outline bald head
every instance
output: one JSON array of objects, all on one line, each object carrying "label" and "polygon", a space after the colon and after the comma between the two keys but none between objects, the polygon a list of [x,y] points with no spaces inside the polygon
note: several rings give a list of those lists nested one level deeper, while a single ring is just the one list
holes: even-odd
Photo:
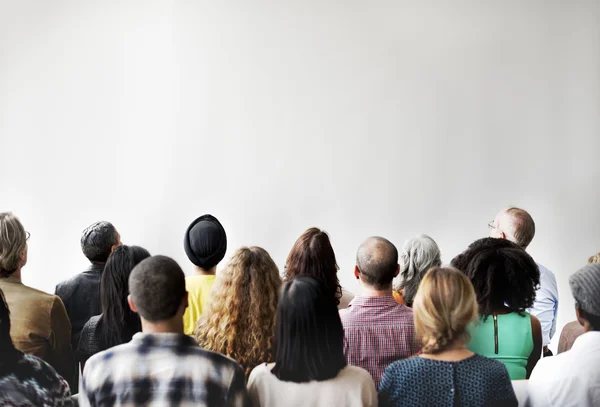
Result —
[{"label": "bald head", "polygon": [[361,281],[378,290],[383,290],[391,287],[392,281],[399,271],[398,258],[398,252],[395,246],[391,242],[384,238],[380,237],[370,237],[363,242],[360,246],[357,253],[356,265]]},{"label": "bald head", "polygon": [[509,207],[498,213],[494,221],[495,229],[492,230],[492,237],[505,238],[515,243],[522,248],[526,249],[534,238],[535,232],[535,223],[529,213],[522,209],[514,207]]}]

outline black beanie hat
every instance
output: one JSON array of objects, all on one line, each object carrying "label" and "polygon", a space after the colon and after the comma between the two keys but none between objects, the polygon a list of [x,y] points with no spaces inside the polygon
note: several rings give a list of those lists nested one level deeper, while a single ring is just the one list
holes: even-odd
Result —
[{"label": "black beanie hat", "polygon": [[203,269],[208,270],[215,266],[224,258],[227,247],[227,237],[224,229],[218,220],[210,214],[206,214],[193,221],[188,227],[184,237],[184,249],[190,261],[197,266]]}]

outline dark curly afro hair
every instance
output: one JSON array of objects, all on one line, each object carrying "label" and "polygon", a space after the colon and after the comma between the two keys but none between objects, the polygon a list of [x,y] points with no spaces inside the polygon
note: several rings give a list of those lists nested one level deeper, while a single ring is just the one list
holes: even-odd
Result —
[{"label": "dark curly afro hair", "polygon": [[468,249],[453,259],[451,265],[466,274],[474,286],[480,313],[484,317],[505,306],[514,312],[522,313],[533,306],[540,281],[539,269],[533,258],[517,245],[505,239],[491,238],[482,238],[469,245]]}]

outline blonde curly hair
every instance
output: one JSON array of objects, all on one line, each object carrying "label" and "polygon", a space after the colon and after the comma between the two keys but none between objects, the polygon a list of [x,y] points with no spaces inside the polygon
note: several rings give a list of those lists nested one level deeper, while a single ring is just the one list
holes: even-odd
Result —
[{"label": "blonde curly hair", "polygon": [[588,259],[588,263],[600,263],[600,252],[592,256]]},{"label": "blonde curly hair", "polygon": [[276,311],[280,289],[282,282],[276,265],[268,253],[261,247],[241,247],[234,254],[225,269],[218,273],[211,296],[211,301],[205,314],[198,321],[194,335],[202,348],[229,356],[241,364],[246,373],[246,378],[255,366],[273,360],[272,350],[274,339]]}]

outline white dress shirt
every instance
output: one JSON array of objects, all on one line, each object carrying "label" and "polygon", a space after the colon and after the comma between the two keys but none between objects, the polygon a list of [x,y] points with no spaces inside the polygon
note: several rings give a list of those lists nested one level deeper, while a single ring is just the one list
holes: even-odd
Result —
[{"label": "white dress shirt", "polygon": [[571,350],[553,357],[540,359],[533,371],[529,381],[527,398],[525,405],[531,407],[543,406],[580,407],[600,406],[600,332],[594,331],[585,333],[577,338]]},{"label": "white dress shirt", "polygon": [[540,287],[536,292],[536,299],[534,305],[528,312],[538,318],[541,324],[543,339],[543,346],[548,346],[556,331],[556,325],[558,306],[558,291],[556,279],[553,273],[542,265],[538,264],[540,275]]}]

